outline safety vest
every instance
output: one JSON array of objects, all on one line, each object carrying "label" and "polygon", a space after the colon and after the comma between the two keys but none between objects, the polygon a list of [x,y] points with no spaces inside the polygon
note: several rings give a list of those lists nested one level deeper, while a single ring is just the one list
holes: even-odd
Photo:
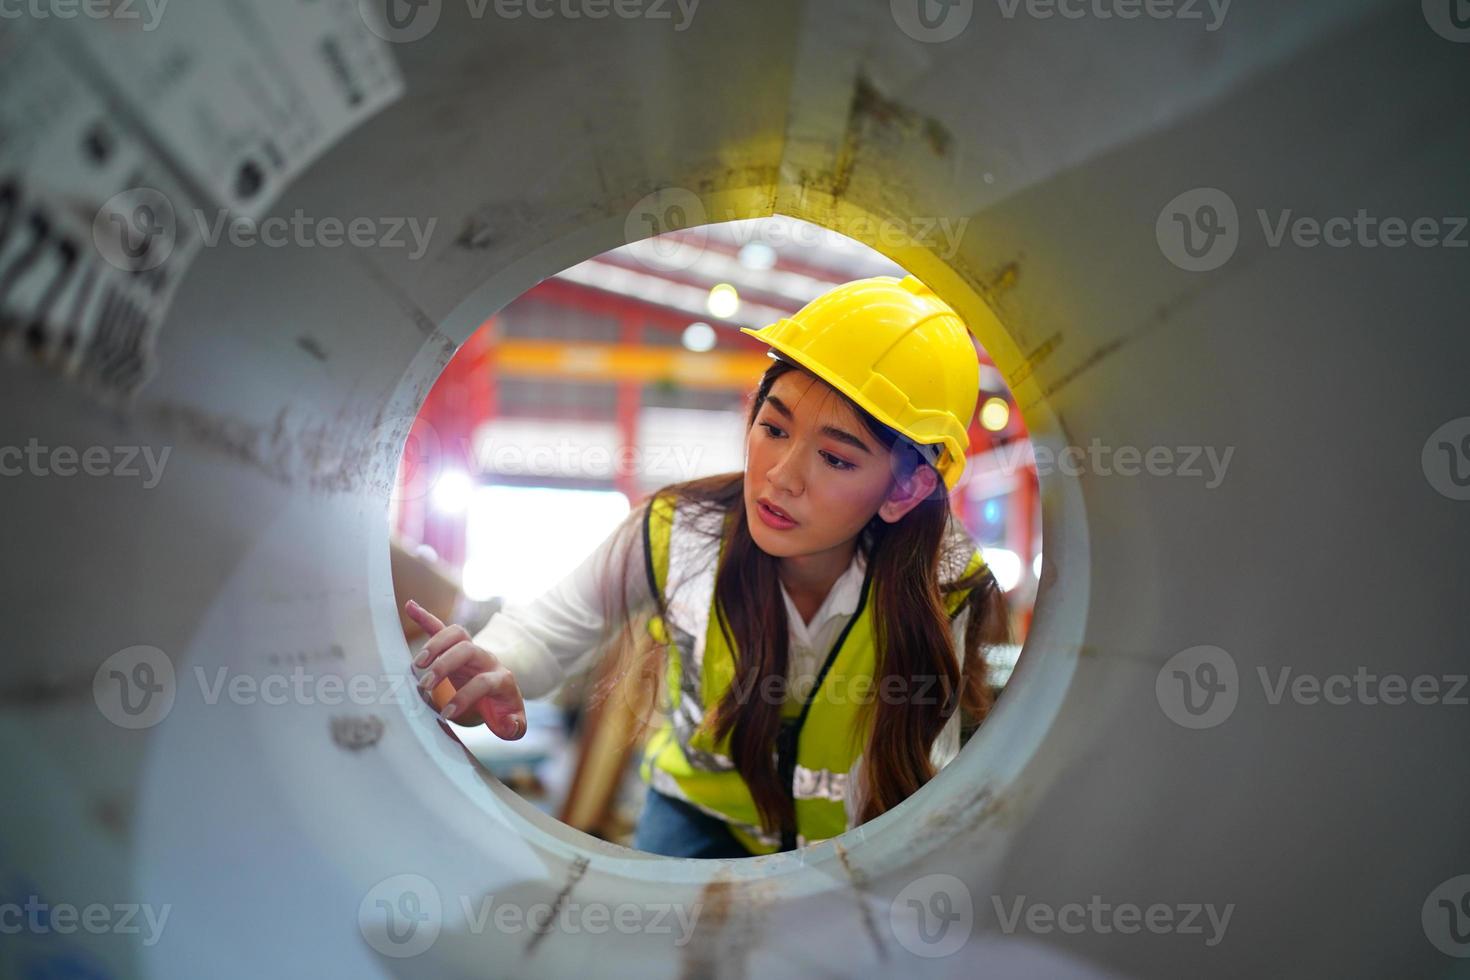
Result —
[{"label": "safety vest", "polygon": [[[670,704],[667,716],[645,746],[639,773],[652,787],[727,822],[734,836],[754,854],[767,854],[832,838],[847,829],[846,807],[848,774],[866,744],[870,718],[865,726],[859,709],[873,698],[877,655],[870,605],[873,565],[869,562],[856,609],[834,644],[805,698],[790,690],[781,711],[782,723],[775,750],[778,771],[795,804],[796,832],[785,837],[763,831],[752,795],[729,754],[728,735],[717,744],[701,723],[722,699],[734,679],[735,659],[714,613],[714,576],[719,559],[700,549],[710,536],[689,526],[695,519],[690,505],[676,507],[671,497],[655,496],[642,525],[650,587],[665,600],[670,616],[652,616],[647,627],[652,637],[669,646],[666,680]],[[969,592],[961,589],[945,597],[949,617],[955,616]],[[984,563],[977,549],[963,570],[966,576]],[[718,554],[723,555],[724,537],[720,536]],[[669,593],[670,575],[677,586]],[[759,687],[747,696],[762,696]]]}]

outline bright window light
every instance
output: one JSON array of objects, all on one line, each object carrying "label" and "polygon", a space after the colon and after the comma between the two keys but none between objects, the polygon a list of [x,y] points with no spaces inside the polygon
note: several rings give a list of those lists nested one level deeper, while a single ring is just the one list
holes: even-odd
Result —
[{"label": "bright window light", "polygon": [[529,487],[487,486],[474,489],[466,521],[466,558],[463,583],[466,593],[477,600],[500,596],[513,603],[534,600],[572,571],[609,535],[630,510],[626,496],[616,491],[588,491]]},{"label": "bright window light", "polygon": [[1019,583],[1023,570],[1023,564],[1020,558],[1015,552],[1007,548],[981,548],[984,561],[990,567],[998,585],[1005,591],[1012,591]]},{"label": "bright window light", "polygon": [[445,470],[434,483],[431,492],[431,502],[436,509],[447,514],[461,514],[467,506],[474,487],[470,476],[461,470]]}]

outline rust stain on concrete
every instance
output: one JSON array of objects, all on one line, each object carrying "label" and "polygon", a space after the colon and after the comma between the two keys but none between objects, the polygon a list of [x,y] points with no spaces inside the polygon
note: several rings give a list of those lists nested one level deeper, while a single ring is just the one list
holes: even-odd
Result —
[{"label": "rust stain on concrete", "polygon": [[552,904],[551,912],[543,922],[536,925],[526,947],[526,956],[531,956],[542,941],[552,930],[552,924],[557,920],[566,904],[569,897],[578,881],[582,878],[590,864],[590,857],[582,856],[573,861],[569,868],[567,877]]},{"label": "rust stain on concrete", "polygon": [[331,717],[330,722],[331,739],[338,747],[353,751],[360,751],[375,745],[380,741],[385,729],[385,724],[381,718],[373,714],[359,716],[345,715]]},{"label": "rust stain on concrete", "polygon": [[852,865],[847,849],[840,843],[834,841],[834,847],[839,860],[852,885],[857,897],[856,905],[865,931],[872,943],[880,960],[887,961],[887,948],[881,938],[869,904],[863,899],[869,890],[870,883],[865,873]]}]

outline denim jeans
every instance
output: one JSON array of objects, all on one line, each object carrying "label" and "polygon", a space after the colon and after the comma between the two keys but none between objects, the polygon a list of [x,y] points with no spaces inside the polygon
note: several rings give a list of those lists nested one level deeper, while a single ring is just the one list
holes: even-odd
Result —
[{"label": "denim jeans", "polygon": [[647,791],[644,806],[636,828],[632,846],[636,849],[673,857],[698,858],[723,858],[754,856],[731,832],[725,822],[702,811],[688,803],[656,791],[650,786]]}]

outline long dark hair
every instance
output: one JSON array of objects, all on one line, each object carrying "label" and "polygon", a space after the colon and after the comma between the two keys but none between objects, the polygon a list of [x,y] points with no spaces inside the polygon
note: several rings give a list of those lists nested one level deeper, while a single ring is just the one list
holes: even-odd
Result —
[{"label": "long dark hair", "polygon": [[[961,577],[976,544],[952,514],[942,479],[932,494],[891,525],[875,514],[859,534],[857,544],[869,565],[872,585],[868,600],[876,636],[877,663],[871,691],[893,690],[938,693],[936,697],[869,697],[859,717],[859,731],[869,729],[863,751],[863,771],[869,792],[857,819],[862,823],[902,802],[934,776],[930,747],[956,709],[962,712],[961,732],[966,737],[990,712],[995,694],[988,681],[986,647],[1009,641],[1010,631],[1003,594],[987,566]],[[778,561],[754,542],[746,522],[743,470],[668,485],[658,491],[712,519],[690,522],[724,538],[715,579],[715,615],[735,657],[735,676],[723,699],[702,721],[718,740],[730,735],[730,757],[748,786],[767,832],[795,828],[794,805],[777,773],[772,753],[781,723],[781,699],[749,696],[776,677],[783,685],[788,673],[788,617],[780,592]],[[590,701],[598,705],[619,689],[640,719],[635,738],[653,722],[665,683],[667,648],[647,636],[641,621],[628,615],[629,590],[624,589],[620,608],[607,608],[609,626],[621,626],[618,662],[605,672]],[[905,478],[924,463],[910,442],[817,377],[829,397],[840,397],[892,455],[895,477]],[[610,553],[608,570],[642,574],[626,557],[640,532],[648,501],[633,510],[617,532],[624,544]],[[944,597],[968,588],[964,658],[954,648]],[[774,361],[760,379],[747,419],[748,432],[777,379],[789,371],[808,371],[787,361]],[[656,612],[667,619],[666,596],[655,596]]]}]

